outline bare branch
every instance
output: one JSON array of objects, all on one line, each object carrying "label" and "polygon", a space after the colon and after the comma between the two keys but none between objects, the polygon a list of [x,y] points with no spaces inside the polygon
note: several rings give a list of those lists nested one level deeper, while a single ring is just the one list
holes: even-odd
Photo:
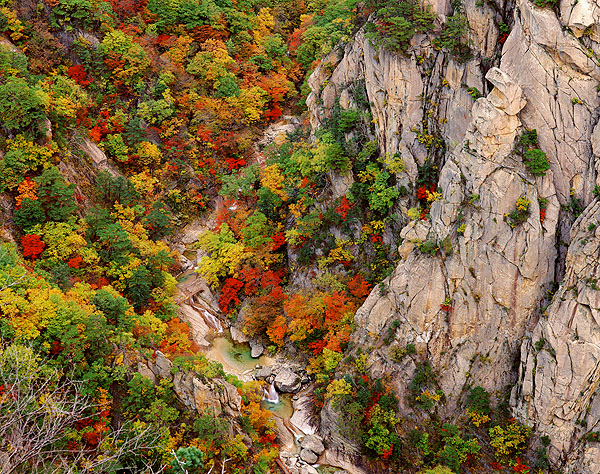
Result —
[{"label": "bare branch", "polygon": [[[82,383],[71,379],[52,367],[27,346],[17,344],[5,345],[0,344],[0,474],[26,471],[33,473],[69,473],[75,470],[79,473],[108,471],[117,466],[127,467],[126,457],[134,459],[136,463],[144,462],[144,456],[135,455],[157,447],[161,432],[151,425],[140,427],[131,423],[125,423],[119,429],[104,433],[99,443],[99,450],[65,448],[65,435],[77,421],[85,420],[98,414],[98,408],[89,397],[81,396]],[[156,474],[164,471],[164,466],[157,468],[147,463],[146,472]]]},{"label": "bare branch", "polygon": [[231,460],[231,458],[228,458],[222,461],[222,467],[221,474],[224,474],[225,467],[225,463]]}]

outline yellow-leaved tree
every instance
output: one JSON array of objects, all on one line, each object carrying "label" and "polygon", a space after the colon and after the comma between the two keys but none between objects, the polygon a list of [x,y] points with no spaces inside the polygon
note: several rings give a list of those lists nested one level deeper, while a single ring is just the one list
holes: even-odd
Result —
[{"label": "yellow-leaved tree", "polygon": [[197,272],[203,275],[211,285],[217,285],[219,277],[224,277],[228,275],[235,277],[243,262],[250,256],[243,243],[239,242],[227,224],[222,224],[219,232],[206,232],[199,237],[198,242],[198,246],[206,251],[208,255],[202,258],[198,267]]}]

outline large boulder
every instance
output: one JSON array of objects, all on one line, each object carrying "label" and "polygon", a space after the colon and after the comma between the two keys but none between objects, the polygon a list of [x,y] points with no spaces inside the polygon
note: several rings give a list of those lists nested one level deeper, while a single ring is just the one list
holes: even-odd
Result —
[{"label": "large boulder", "polygon": [[306,435],[300,443],[302,450],[307,449],[318,455],[320,455],[324,452],[325,448],[322,440],[319,436],[315,435]]},{"label": "large boulder", "polygon": [[300,390],[301,384],[301,377],[289,368],[285,367],[279,371],[274,380],[275,386],[279,392],[288,393],[295,393]]},{"label": "large boulder", "polygon": [[318,456],[312,451],[307,449],[301,449],[300,455],[300,459],[310,464],[314,464],[318,461]]},{"label": "large boulder", "polygon": [[299,470],[299,474],[319,474],[319,471],[312,466],[310,465],[301,465]]},{"label": "large boulder", "polygon": [[153,371],[149,368],[147,364],[143,362],[138,362],[137,367],[138,373],[143,376],[147,378],[154,384],[156,384],[156,376]]},{"label": "large boulder", "polygon": [[162,352],[156,350],[156,359],[153,368],[153,372],[160,378],[169,379],[167,380],[172,380],[173,374],[171,373],[172,363]]},{"label": "large boulder", "polygon": [[262,342],[261,342],[257,340],[250,340],[249,343],[251,350],[251,357],[254,358],[259,358],[264,352],[265,351],[265,347]]},{"label": "large boulder", "polygon": [[236,417],[240,415],[242,400],[236,387],[222,379],[216,379],[204,381],[197,377],[192,372],[178,372],[175,376],[173,382],[175,391],[182,403],[200,413],[207,409],[219,412],[224,411],[228,416]]}]

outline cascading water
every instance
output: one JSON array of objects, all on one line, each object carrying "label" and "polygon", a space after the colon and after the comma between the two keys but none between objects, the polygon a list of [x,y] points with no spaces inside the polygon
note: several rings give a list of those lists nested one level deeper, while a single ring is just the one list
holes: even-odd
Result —
[{"label": "cascading water", "polygon": [[223,328],[219,319],[208,311],[195,305],[196,299],[195,301],[196,296],[194,294],[190,299],[190,306],[203,316],[203,318],[207,324],[211,327],[218,333],[223,333]]},{"label": "cascading water", "polygon": [[222,333],[223,329],[220,320],[209,312],[205,310],[202,310],[205,318],[209,323],[209,324],[213,326],[217,333]]},{"label": "cascading water", "polygon": [[271,383],[268,388],[269,389],[263,389],[263,400],[273,404],[276,404],[280,402],[279,395],[275,388],[274,383]]}]

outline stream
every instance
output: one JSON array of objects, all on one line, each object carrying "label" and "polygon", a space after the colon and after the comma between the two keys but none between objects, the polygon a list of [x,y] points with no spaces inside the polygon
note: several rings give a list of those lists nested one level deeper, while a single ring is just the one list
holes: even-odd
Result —
[{"label": "stream", "polygon": [[[251,371],[255,369],[257,365],[272,365],[274,361],[272,358],[263,355],[258,358],[252,358],[250,348],[248,344],[233,343],[227,331],[227,336],[221,336],[215,337],[212,341],[212,346],[205,354],[208,359],[221,363],[226,372],[238,376],[248,376]],[[277,394],[278,401],[274,401],[273,395],[262,401],[262,406],[280,418],[289,420],[293,414],[293,408],[290,394]]]},{"label": "stream", "polygon": [[[264,354],[257,358],[251,357],[251,349],[249,343],[238,343],[232,340],[230,330],[219,320],[214,298],[204,280],[196,276],[192,267],[178,276],[179,295],[175,302],[182,307],[182,315],[189,323],[193,334],[207,359],[220,363],[226,373],[233,375],[244,382],[254,380],[254,370],[263,366],[268,367],[278,363],[275,359]],[[304,431],[298,427],[306,425],[304,418],[305,412],[302,403],[303,398],[296,395],[277,392],[273,384],[264,384],[261,406],[273,414],[279,443],[281,456],[278,461],[280,465],[284,465],[282,458],[296,466],[300,452],[300,439],[307,434],[311,434],[315,431]],[[292,418],[295,413],[295,404],[297,409],[296,420],[292,422]],[[326,467],[314,465],[320,469]]]},{"label": "stream", "polygon": [[[222,365],[225,372],[234,375],[243,381],[253,380],[252,372],[259,366],[270,366],[276,363],[274,359],[265,355],[255,358],[251,357],[251,349],[248,343],[237,343],[232,340],[229,329],[224,328],[214,311],[209,309],[210,305],[203,301],[196,286],[194,287],[195,276],[194,269],[189,269],[179,276],[178,287],[185,297],[179,302],[188,304],[208,327],[208,333],[204,335],[210,346],[204,351],[204,355],[210,360],[218,362]],[[287,394],[278,394],[272,383],[272,385],[265,387],[265,395],[262,402],[262,406],[273,413],[277,417],[288,422],[294,412],[291,395]]]},{"label": "stream", "polygon": [[[211,347],[205,354],[208,359],[221,363],[224,369],[227,373],[241,377],[246,380],[251,380],[250,373],[258,366],[266,366],[273,365],[275,359],[262,355],[258,358],[252,358],[250,346],[246,343],[241,344],[233,342],[229,334],[229,330],[225,330],[226,335],[214,337]],[[265,388],[265,395],[262,401],[262,407],[270,411],[276,416],[288,422],[294,413],[291,394],[278,394],[272,385]]]},{"label": "stream", "polygon": [[[251,349],[249,343],[237,343],[232,340],[229,328],[224,327],[217,317],[217,311],[204,299],[205,295],[199,296],[200,291],[193,287],[189,273],[179,280],[180,298],[178,304],[191,309],[196,318],[203,321],[201,337],[205,344],[203,352],[208,359],[220,363],[226,373],[234,375],[244,382],[254,380],[254,370],[262,366],[272,366],[278,362],[266,354],[254,359],[251,355]],[[304,395],[299,394],[278,393],[273,384],[264,384],[263,389],[263,398],[261,406],[271,412],[274,416],[280,453],[277,463],[284,473],[290,473],[289,467],[296,466],[295,472],[317,472],[323,474],[337,471],[335,465],[353,474],[367,474],[361,470],[354,470],[352,465],[342,463],[338,460],[326,458],[327,450],[323,453],[327,463],[309,465],[303,464],[299,456],[301,452],[300,440],[304,436],[315,433],[306,418],[306,411],[302,404]],[[298,419],[291,422],[294,413]],[[189,316],[190,312],[182,311]],[[188,288],[184,286],[187,280]]]},{"label": "stream", "polygon": [[221,363],[225,371],[236,376],[246,376],[258,365],[273,365],[273,360],[263,355],[258,358],[252,358],[250,348],[248,344],[242,344],[234,343],[229,334],[229,330],[225,330],[226,336],[218,336],[212,339],[212,345],[205,354],[208,359]]},{"label": "stream", "polygon": [[[234,375],[243,380],[252,380],[251,372],[258,366],[268,366],[276,362],[271,358],[262,354],[259,358],[252,358],[250,346],[246,343],[241,344],[233,342],[228,329],[224,329],[225,335],[217,335],[212,339],[210,348],[205,352],[206,358],[221,363],[225,372]],[[297,437],[303,433],[293,425],[290,420],[294,412],[291,394],[281,394],[276,392],[274,384],[265,386],[261,406],[271,412],[276,418],[277,432],[281,442],[280,451],[296,455],[299,451]]]}]

